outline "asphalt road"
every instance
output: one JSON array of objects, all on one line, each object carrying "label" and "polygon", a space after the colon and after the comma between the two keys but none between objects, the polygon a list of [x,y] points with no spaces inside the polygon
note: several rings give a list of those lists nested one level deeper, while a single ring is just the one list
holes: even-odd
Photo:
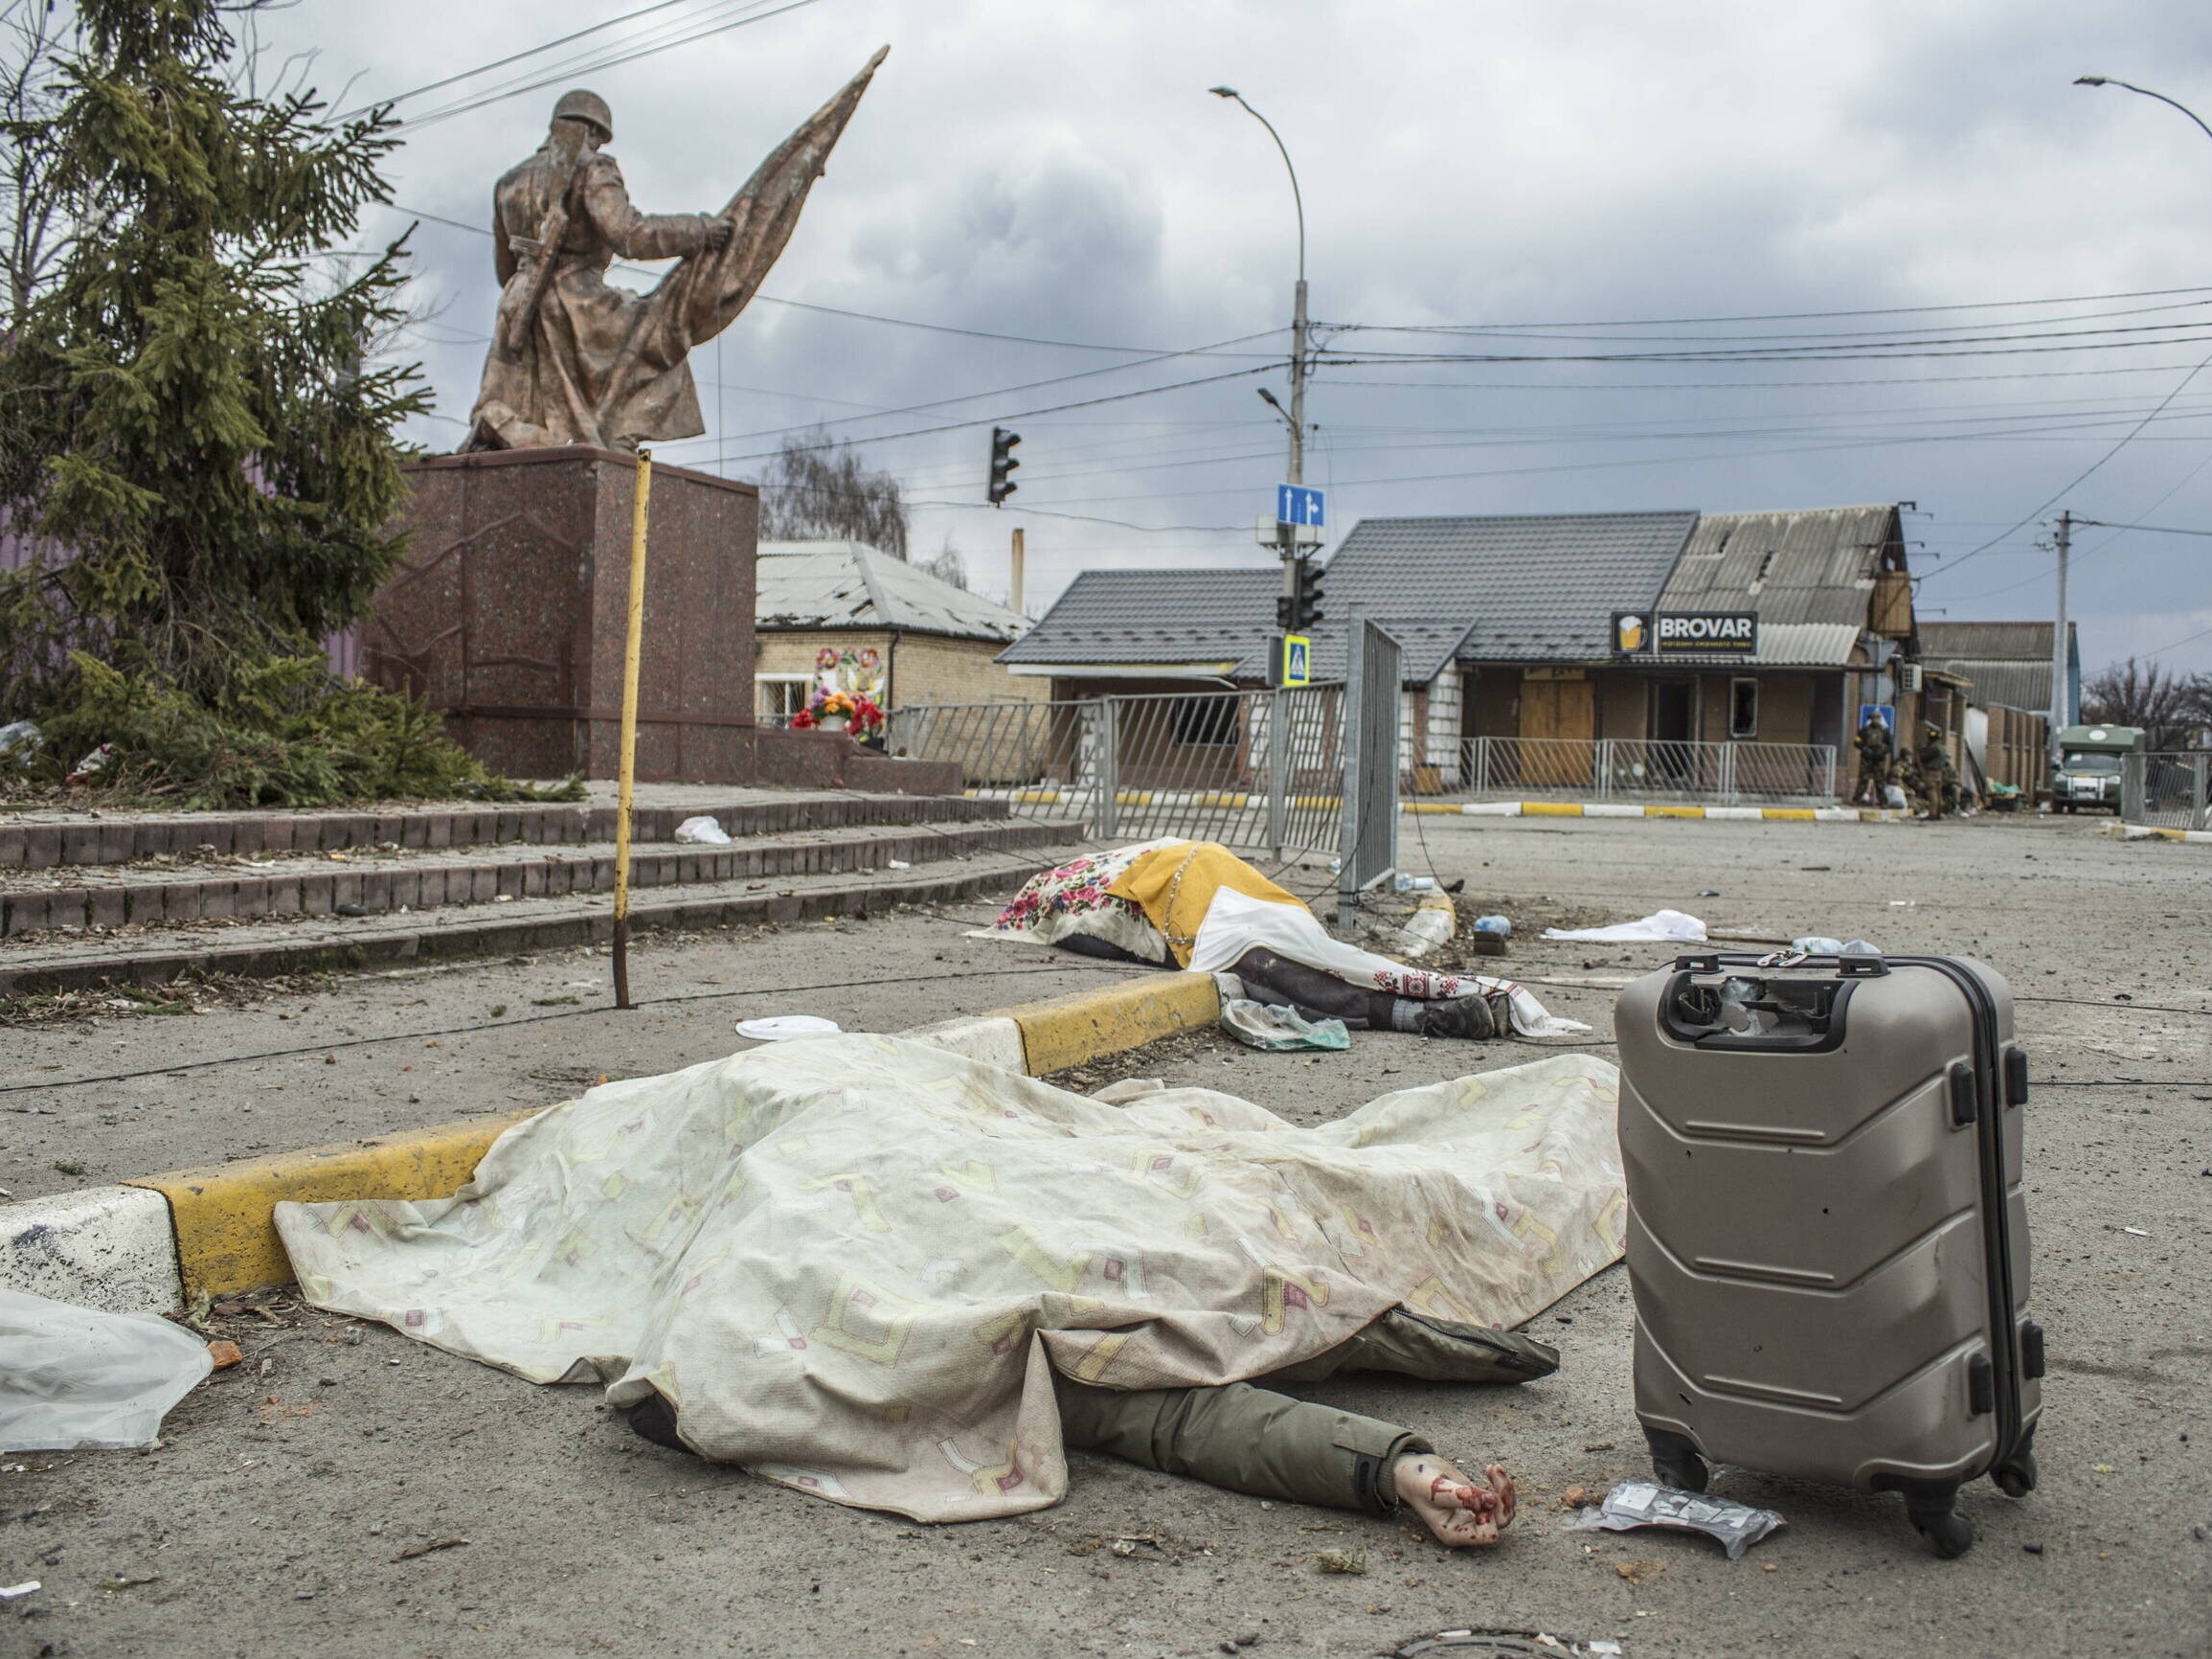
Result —
[{"label": "asphalt road", "polygon": [[[1965,1496],[1982,1540],[1959,1562],[1931,1559],[1887,1500],[1724,1469],[1715,1489],[1783,1511],[1791,1526],[1732,1565],[1702,1538],[1562,1533],[1558,1493],[1643,1472],[1628,1377],[1630,1309],[1617,1267],[1578,1289],[1533,1327],[1566,1354],[1558,1376],[1512,1391],[1353,1379],[1315,1395],[1415,1425],[1464,1461],[1502,1458],[1524,1480],[1524,1517],[1497,1553],[1451,1556],[1383,1521],[1255,1501],[1084,1455],[1064,1506],[1022,1520],[934,1528],[834,1507],[647,1445],[597,1407],[595,1390],[543,1388],[277,1299],[219,1321],[249,1352],[172,1413],[158,1452],[11,1457],[0,1470],[0,1585],[38,1578],[44,1589],[0,1606],[0,1654],[592,1655],[603,1653],[1198,1655],[1253,1635],[1259,1654],[1366,1655],[1445,1627],[1543,1630],[1650,1655],[2203,1655],[2212,1652],[2212,850],[2100,839],[2088,824],[1988,821],[1933,827],[1432,820],[1407,831],[1402,862],[1470,878],[1463,903],[1527,922],[1624,919],[1665,903],[1742,933],[1863,935],[1891,949],[1973,951],[2012,978],[2036,1079],[2027,1146],[2037,1314],[2050,1333],[2040,1491],[2015,1504],[1984,1482]],[[377,1050],[200,1071],[147,1090],[107,1125],[65,1090],[33,1130],[119,1173],[231,1150],[243,1103],[274,1146],[559,1096],[538,1077],[681,1065],[731,1046],[729,1001],[631,1017],[597,1013],[431,1050],[437,1094],[402,1110],[424,1063]],[[210,1056],[419,1021],[448,1025],[603,970],[547,962],[347,985],[260,1010],[0,1034],[11,1080],[157,1060],[186,1037]],[[1302,1121],[1333,1116],[1384,1090],[1533,1055],[1382,1034],[1325,1057],[1253,1055],[1205,1035],[1085,1069],[1081,1087],[1138,1074],[1225,1087]],[[650,986],[890,978],[918,953],[956,971],[1022,966],[1034,955],[959,939],[955,925],[914,917],[753,941],[654,943]],[[1539,943],[1524,924],[1504,966],[1607,1038],[1613,984],[1666,957],[1651,948]],[[928,980],[879,992],[810,992],[807,1007],[889,1028],[1055,989],[1066,969],[1025,980]],[[1366,1552],[1365,1575],[1319,1573],[1319,1550]]]}]

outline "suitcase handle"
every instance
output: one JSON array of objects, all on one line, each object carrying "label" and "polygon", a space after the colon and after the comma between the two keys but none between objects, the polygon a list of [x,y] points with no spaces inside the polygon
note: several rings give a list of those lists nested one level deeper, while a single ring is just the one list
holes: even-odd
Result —
[{"label": "suitcase handle", "polygon": [[1888,962],[1881,956],[1853,953],[1826,955],[1779,951],[1763,955],[1745,953],[1680,954],[1674,965],[1678,971],[1710,973],[1731,966],[1775,968],[1793,968],[1812,965],[1833,965],[1839,977],[1852,980],[1885,976],[1890,971]]}]

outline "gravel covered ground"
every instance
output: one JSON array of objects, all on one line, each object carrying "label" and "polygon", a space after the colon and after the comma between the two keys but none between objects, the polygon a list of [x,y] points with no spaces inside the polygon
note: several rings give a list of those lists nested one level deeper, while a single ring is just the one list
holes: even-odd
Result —
[{"label": "gravel covered ground", "polygon": [[[1350,1659],[1448,1628],[1546,1631],[1646,1655],[2147,1654],[2212,1653],[2212,849],[2110,840],[2072,821],[1885,825],[1411,820],[1401,861],[1467,882],[1461,913],[1502,909],[1520,929],[1502,967],[1607,1039],[1617,983],[1668,958],[1665,949],[1540,943],[1531,922],[1626,919],[1666,904],[1748,936],[1862,935],[1890,949],[1973,952],[2011,977],[2037,1086],[2027,1125],[2036,1311],[2051,1341],[2039,1492],[2015,1504],[1984,1483],[1966,1495],[1982,1541],[1956,1563],[1925,1555],[1895,1501],[1724,1470],[1715,1489],[1784,1511],[1791,1526],[1731,1565],[1709,1541],[1680,1535],[1563,1534],[1561,1493],[1643,1472],[1630,1393],[1627,1284],[1617,1268],[1581,1287],[1533,1327],[1566,1355],[1557,1376],[1509,1392],[1349,1379],[1316,1396],[1416,1425],[1463,1460],[1503,1459],[1524,1481],[1523,1518],[1498,1553],[1453,1557],[1385,1522],[1256,1501],[1085,1455],[1063,1506],[1021,1520],[936,1529],[830,1506],[649,1446],[609,1418],[589,1389],[544,1389],[273,1296],[229,1304],[214,1322],[248,1352],[173,1412],[155,1453],[12,1456],[0,1470],[0,1586],[38,1579],[44,1588],[0,1605],[0,1653],[483,1656],[515,1654],[1208,1654],[1228,1644]],[[344,982],[179,1017],[127,1012],[0,1031],[11,1094],[0,1095],[0,1183],[27,1192],[558,1099],[598,1077],[670,1068],[732,1049],[734,1017],[802,1009],[886,1030],[1089,984],[1102,969],[959,937],[986,906],[821,928],[644,942],[640,991],[714,999],[603,1012],[605,960],[578,955]],[[1306,1122],[1330,1118],[1385,1090],[1528,1058],[1536,1049],[1365,1034],[1345,1056],[1259,1056],[1201,1033],[1062,1078],[1086,1090],[1125,1075],[1207,1082]],[[41,1081],[288,1048],[307,1051],[160,1078],[56,1090]],[[1321,1551],[1365,1555],[1365,1574],[1320,1573]]]}]

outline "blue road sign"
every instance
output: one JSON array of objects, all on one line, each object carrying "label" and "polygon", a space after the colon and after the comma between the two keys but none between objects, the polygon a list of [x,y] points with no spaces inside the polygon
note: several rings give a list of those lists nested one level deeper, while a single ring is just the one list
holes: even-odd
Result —
[{"label": "blue road sign", "polygon": [[1877,719],[1894,735],[1896,723],[1894,706],[1887,704],[1861,704],[1860,709],[1859,729],[1862,730],[1869,719]]},{"label": "blue road sign", "polygon": [[1324,493],[1321,489],[1286,484],[1278,485],[1277,501],[1277,523],[1321,527],[1325,526],[1324,506]]},{"label": "blue road sign", "polygon": [[1292,634],[1284,636],[1284,651],[1282,684],[1286,687],[1302,687],[1311,683],[1311,642],[1309,637]]}]

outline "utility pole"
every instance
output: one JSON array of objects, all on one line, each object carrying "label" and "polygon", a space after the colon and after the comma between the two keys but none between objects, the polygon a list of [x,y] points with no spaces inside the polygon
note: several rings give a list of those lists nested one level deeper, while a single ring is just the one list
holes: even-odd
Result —
[{"label": "utility pole", "polygon": [[1025,530],[1017,526],[1011,533],[1010,562],[1010,609],[1024,613],[1026,547]]},{"label": "utility pole", "polygon": [[2071,511],[2062,510],[2056,533],[2057,570],[2056,608],[2052,659],[2051,725],[2047,740],[2054,771],[2062,757],[2059,733],[2070,722],[2069,653],[2067,649],[2067,583],[2071,528]]}]

